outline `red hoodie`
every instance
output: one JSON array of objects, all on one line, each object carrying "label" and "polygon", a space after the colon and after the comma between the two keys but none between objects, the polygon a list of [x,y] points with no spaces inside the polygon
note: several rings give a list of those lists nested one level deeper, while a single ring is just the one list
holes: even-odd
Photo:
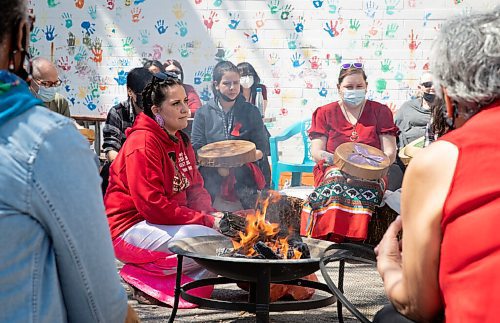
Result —
[{"label": "red hoodie", "polygon": [[137,118],[133,126],[127,130],[127,138],[117,157],[111,165],[110,170],[109,184],[104,200],[112,237],[114,239],[133,225],[144,220],[154,224],[174,225],[189,224],[198,224],[212,227],[214,223],[214,217],[204,212],[216,211],[212,208],[210,196],[203,186],[203,179],[196,167],[196,161],[194,151],[190,143],[185,143],[181,133],[177,132],[175,138],[169,135],[151,118],[142,113]]}]

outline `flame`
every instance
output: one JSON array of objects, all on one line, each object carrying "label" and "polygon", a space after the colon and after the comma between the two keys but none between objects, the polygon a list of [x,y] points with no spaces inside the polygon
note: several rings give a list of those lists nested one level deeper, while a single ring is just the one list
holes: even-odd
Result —
[{"label": "flame", "polygon": [[284,259],[300,259],[302,254],[299,250],[294,250],[291,252],[287,238],[276,238],[276,236],[280,230],[279,224],[266,222],[266,213],[270,202],[277,202],[281,198],[280,194],[274,191],[269,191],[269,196],[262,200],[260,197],[257,202],[256,209],[254,214],[248,214],[246,218],[246,225],[245,232],[239,232],[240,241],[232,240],[234,249],[247,256],[255,256],[257,253],[253,247],[253,245],[259,241],[261,241],[265,243],[267,247],[271,248],[273,252],[279,255]]}]

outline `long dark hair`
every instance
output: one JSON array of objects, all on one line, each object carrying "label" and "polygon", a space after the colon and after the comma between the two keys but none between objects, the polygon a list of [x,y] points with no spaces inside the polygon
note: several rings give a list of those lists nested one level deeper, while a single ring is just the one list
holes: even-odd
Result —
[{"label": "long dark hair", "polygon": [[[238,69],[240,72],[240,76],[245,76],[249,75],[253,76],[253,83],[251,87],[250,88],[250,100],[251,102],[253,97],[254,98],[258,88],[260,84],[260,79],[259,75],[255,69],[250,63],[246,62],[242,62],[237,65]],[[242,90],[243,92],[243,88],[242,86]]]},{"label": "long dark hair", "polygon": [[152,109],[152,105],[160,106],[167,98],[167,89],[176,85],[182,86],[182,82],[173,75],[169,73],[156,73],[153,77],[150,83],[147,84],[142,93],[143,99],[143,110],[146,115],[153,119],[155,118]]},{"label": "long dark hair", "polygon": [[450,127],[446,121],[446,107],[443,99],[436,96],[434,100],[429,104],[431,111],[432,121],[430,127],[432,131],[436,137],[440,137],[449,131]]},{"label": "long dark hair", "polygon": [[220,61],[220,62],[216,64],[213,70],[212,80],[212,91],[215,97],[219,96],[218,95],[215,83],[216,82],[219,84],[224,74],[228,72],[234,72],[238,74],[240,74],[239,70],[238,69],[232,62],[228,61]]}]

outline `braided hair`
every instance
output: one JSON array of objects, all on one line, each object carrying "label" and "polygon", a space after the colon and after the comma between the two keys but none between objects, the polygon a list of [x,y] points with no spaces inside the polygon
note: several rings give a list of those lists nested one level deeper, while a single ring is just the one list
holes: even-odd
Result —
[{"label": "braided hair", "polygon": [[147,84],[142,93],[143,99],[143,112],[148,116],[154,119],[155,118],[152,109],[153,105],[160,106],[167,98],[167,93],[166,89],[176,85],[181,85],[182,87],[182,82],[178,79],[176,75],[168,72],[164,73],[155,73],[150,83]]}]

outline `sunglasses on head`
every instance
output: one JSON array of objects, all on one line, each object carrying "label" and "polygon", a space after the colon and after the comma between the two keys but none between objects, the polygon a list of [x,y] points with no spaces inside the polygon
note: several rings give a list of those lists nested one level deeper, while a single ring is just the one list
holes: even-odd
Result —
[{"label": "sunglasses on head", "polygon": [[421,83],[421,87],[422,86],[426,88],[431,88],[433,86],[433,82],[429,81],[430,82],[425,82]]},{"label": "sunglasses on head", "polygon": [[345,63],[341,65],[341,68],[344,69],[348,69],[352,67],[354,68],[361,69],[363,68],[363,63],[357,62],[353,63]]}]

